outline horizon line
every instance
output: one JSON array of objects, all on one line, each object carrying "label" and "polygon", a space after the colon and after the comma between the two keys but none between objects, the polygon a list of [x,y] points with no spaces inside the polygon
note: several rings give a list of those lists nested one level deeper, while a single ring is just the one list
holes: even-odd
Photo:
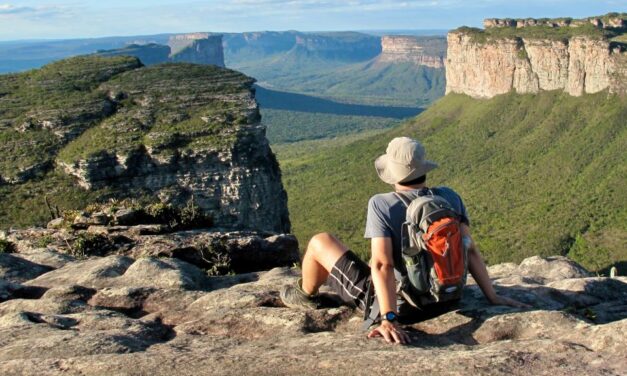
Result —
[{"label": "horizon line", "polygon": [[117,38],[127,38],[150,37],[173,35],[184,34],[199,33],[222,34],[220,35],[270,32],[290,32],[309,33],[313,34],[317,33],[352,32],[367,34],[369,32],[401,32],[405,31],[424,32],[447,32],[451,30],[450,28],[438,29],[429,28],[423,29],[415,29],[401,28],[399,29],[348,29],[326,30],[319,30],[303,31],[294,29],[276,30],[267,29],[265,30],[256,30],[236,32],[204,31],[167,32],[163,32],[151,34],[123,35],[111,35],[75,37],[41,38],[7,39],[0,39],[0,43],[5,43],[14,42],[18,43],[31,42],[44,42],[63,41],[86,40]]}]

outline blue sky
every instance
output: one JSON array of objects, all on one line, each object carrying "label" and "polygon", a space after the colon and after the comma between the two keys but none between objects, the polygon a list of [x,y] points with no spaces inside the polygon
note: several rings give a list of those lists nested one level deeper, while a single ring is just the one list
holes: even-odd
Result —
[{"label": "blue sky", "polygon": [[222,0],[218,1],[128,0],[73,1],[55,0],[0,0],[0,40],[43,38],[69,38],[199,31],[231,32],[269,30],[297,30],[308,31],[331,30],[418,29],[451,29],[462,25],[479,26],[485,17],[556,17],[561,16],[580,17],[603,14],[612,11],[627,12],[627,0],[403,0],[399,1],[387,0]]}]

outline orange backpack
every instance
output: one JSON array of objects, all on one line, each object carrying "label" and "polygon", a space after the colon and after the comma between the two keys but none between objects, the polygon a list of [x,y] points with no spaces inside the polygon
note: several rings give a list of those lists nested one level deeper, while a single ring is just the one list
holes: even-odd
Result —
[{"label": "orange backpack", "polygon": [[420,307],[434,303],[460,299],[463,287],[465,283],[468,269],[467,252],[462,238],[460,216],[451,206],[447,200],[429,191],[428,195],[423,195],[411,200],[401,193],[396,193],[397,197],[407,206],[406,222],[403,224],[401,253],[404,264],[399,268],[400,280],[399,292],[413,306]]}]

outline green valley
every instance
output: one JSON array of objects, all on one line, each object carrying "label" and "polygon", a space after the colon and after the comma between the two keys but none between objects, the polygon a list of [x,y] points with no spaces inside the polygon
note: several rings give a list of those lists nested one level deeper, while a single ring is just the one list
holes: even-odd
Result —
[{"label": "green valley", "polygon": [[[593,270],[600,270],[627,258],[627,198],[624,193],[627,173],[627,129],[623,120],[627,117],[627,100],[618,96],[608,96],[607,92],[576,97],[553,91],[530,95],[506,94],[487,100],[480,100],[457,94],[445,96],[419,116],[398,127],[362,137],[349,135],[349,141],[335,140],[276,147],[289,197],[289,207],[294,231],[304,248],[309,237],[319,231],[328,231],[336,234],[364,258],[368,255],[368,242],[363,239],[367,200],[375,193],[388,191],[389,187],[379,181],[373,167],[373,160],[384,151],[390,138],[402,135],[414,137],[425,142],[428,157],[441,165],[428,179],[429,185],[449,185],[461,194],[470,212],[473,232],[488,263],[520,260],[531,255],[566,254]],[[625,269],[624,261],[618,267]]]}]

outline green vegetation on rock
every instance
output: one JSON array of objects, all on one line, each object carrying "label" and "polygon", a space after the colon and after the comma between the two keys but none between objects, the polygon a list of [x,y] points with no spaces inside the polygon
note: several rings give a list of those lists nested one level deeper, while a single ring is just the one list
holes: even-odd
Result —
[{"label": "green vegetation on rock", "polygon": [[[49,199],[51,205],[61,210],[82,209],[92,202],[106,199],[112,196],[111,190],[107,189],[92,190],[88,191],[78,187],[73,178],[58,171],[52,171],[38,178],[30,180],[24,183],[12,185],[0,185],[0,229],[19,228],[35,225],[44,225],[52,218],[45,202],[45,196]],[[145,192],[137,192],[141,194]]]},{"label": "green vegetation on rock", "polygon": [[475,100],[463,95],[448,95],[412,121],[381,134],[346,144],[336,143],[319,147],[315,154],[306,155],[297,152],[299,143],[277,149],[289,198],[289,207],[294,231],[303,247],[311,235],[321,231],[329,231],[336,234],[363,257],[368,257],[369,245],[363,238],[367,201],[373,194],[391,190],[376,177],[373,160],[385,151],[387,143],[394,136],[406,135],[422,140],[426,146],[429,158],[438,162],[441,167],[428,177],[429,185],[449,185],[461,194],[470,212],[473,232],[488,262],[519,261],[530,255],[568,254],[589,268],[597,270],[627,258],[627,204],[623,189],[627,172],[627,130],[624,126],[627,110],[626,99],[604,93],[577,97],[555,92],[543,92],[536,95],[506,94],[487,100]]},{"label": "green vegetation on rock", "polygon": [[[93,159],[105,156],[122,159],[138,153],[148,153],[166,160],[174,156],[231,149],[245,125],[258,123],[259,113],[251,95],[252,79],[238,72],[212,66],[180,63],[155,65],[146,68],[135,58],[121,56],[107,57],[90,55],[59,61],[25,73],[0,75],[0,150],[4,156],[0,161],[0,227],[43,225],[51,217],[44,203],[44,197],[63,210],[84,208],[88,203],[116,196],[118,187],[94,188],[86,192],[71,178],[61,172],[63,165],[80,166]],[[139,197],[148,193],[136,189],[125,194]]]},{"label": "green vegetation on rock", "polygon": [[[473,37],[473,40],[480,43],[484,43],[505,38],[518,38],[541,39],[565,40],[578,36],[584,36],[599,39],[613,39],[616,41],[621,41],[626,33],[627,29],[612,27],[609,25],[610,19],[627,19],[627,13],[609,13],[603,16],[587,18],[580,20],[574,20],[570,18],[560,18],[550,19],[546,18],[536,19],[504,19],[499,21],[513,23],[514,26],[495,26],[483,29],[468,27],[461,27],[453,31],[464,33]],[[591,19],[599,20],[603,25],[603,27],[595,25],[590,22]],[[515,27],[517,21],[528,23],[534,23],[521,27]]]},{"label": "green vegetation on rock", "polygon": [[79,258],[83,258],[91,256],[104,256],[109,252],[115,250],[115,244],[105,235],[86,232],[78,234],[78,235],[69,249],[69,253],[73,256]]},{"label": "green vegetation on rock", "polygon": [[114,152],[125,154],[144,146],[156,151],[182,148],[193,142],[194,149],[205,148],[216,149],[230,147],[237,137],[233,130],[237,124],[246,124],[249,109],[227,97],[245,93],[252,84],[253,80],[239,73],[211,66],[178,63],[158,65],[122,74],[102,85],[100,89],[115,98],[119,98],[117,112],[95,127],[84,133],[61,151],[59,158],[67,163],[105,152],[109,153]]},{"label": "green vegetation on rock", "polygon": [[60,147],[75,134],[79,134],[109,114],[112,108],[104,93],[97,90],[99,84],[124,71],[141,67],[139,62],[136,58],[122,57],[109,58],[93,57],[79,57],[52,63],[40,69],[19,74],[0,75],[0,151],[12,158],[2,158],[0,165],[0,175],[11,180],[26,180],[30,176],[20,177],[21,173],[51,164]]},{"label": "green vegetation on rock", "polygon": [[586,24],[578,27],[552,27],[540,25],[536,26],[528,26],[523,28],[507,27],[494,27],[486,29],[473,28],[469,27],[462,27],[454,30],[470,35],[476,43],[487,43],[491,41],[497,41],[501,39],[510,38],[546,39],[551,40],[566,40],[576,36],[585,36],[598,39],[603,39],[617,37],[618,33],[598,28],[591,24]]}]

